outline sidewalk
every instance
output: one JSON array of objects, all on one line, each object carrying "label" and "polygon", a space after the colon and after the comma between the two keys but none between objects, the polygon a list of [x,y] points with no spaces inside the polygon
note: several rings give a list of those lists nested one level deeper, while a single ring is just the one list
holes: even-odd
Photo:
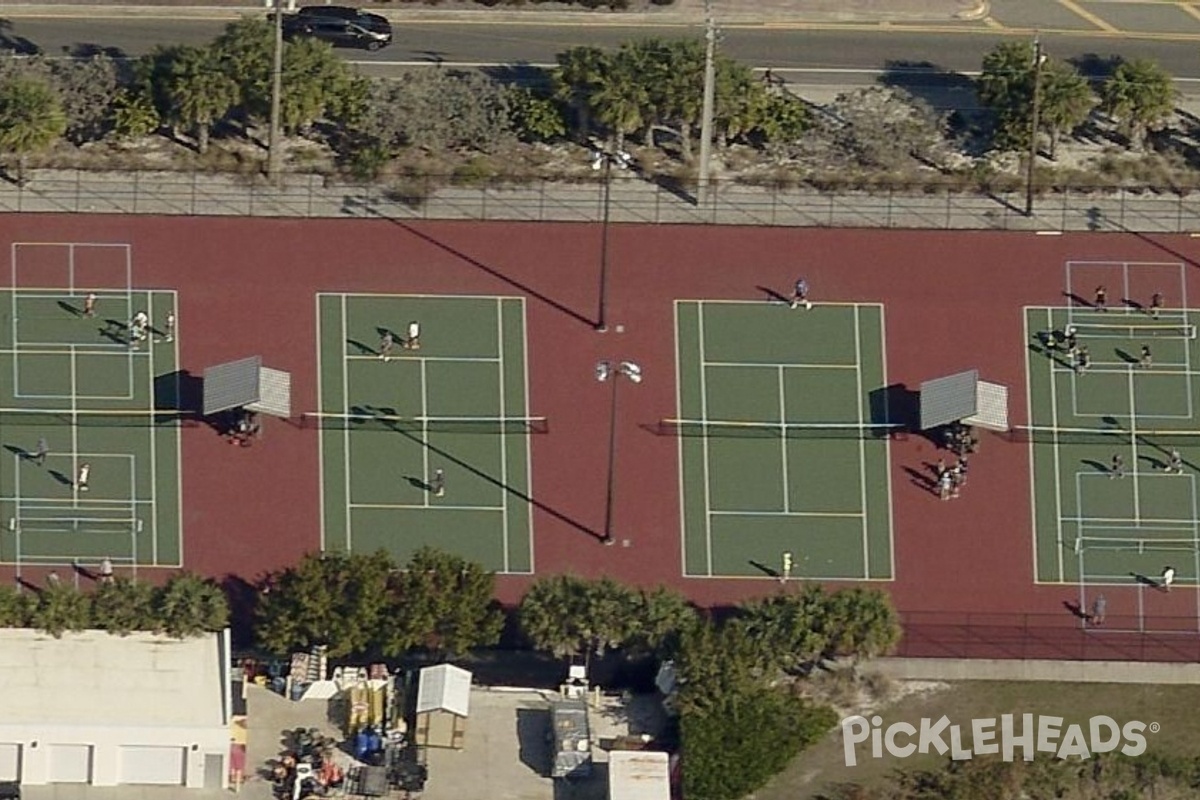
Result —
[{"label": "sidewalk", "polygon": [[[988,15],[988,0],[712,0],[713,14],[719,25],[774,25],[830,23],[876,24],[889,22],[926,23],[980,20]],[[358,2],[361,7],[382,14],[395,22],[440,22],[466,24],[535,24],[558,25],[600,24],[618,26],[660,25],[695,25],[704,22],[704,0],[678,0],[667,6],[650,5],[641,10],[614,12],[547,3],[514,7],[499,6],[490,8],[464,0],[448,0],[435,6],[416,2],[402,3]],[[37,17],[156,16],[168,13],[173,18],[212,19],[234,18],[246,13],[261,14],[272,0],[255,4],[242,0],[142,0],[138,4],[119,0],[42,0],[30,3],[6,2],[0,16],[6,18]],[[315,0],[294,0],[299,6]]]}]

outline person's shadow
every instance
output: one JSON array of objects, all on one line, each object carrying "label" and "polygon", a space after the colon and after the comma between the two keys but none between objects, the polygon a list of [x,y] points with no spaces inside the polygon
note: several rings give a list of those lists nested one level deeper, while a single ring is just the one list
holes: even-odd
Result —
[{"label": "person's shadow", "polygon": [[73,480],[69,477],[61,472],[56,470],[50,470],[49,472],[50,476],[60,484],[66,486],[73,486]]},{"label": "person's shadow", "polygon": [[426,481],[420,478],[413,476],[404,476],[404,479],[415,488],[421,491],[428,492],[432,492],[432,486]]},{"label": "person's shadow", "polygon": [[1078,601],[1065,600],[1062,605],[1074,616],[1082,620],[1089,620],[1091,615],[1082,608]]},{"label": "person's shadow", "polygon": [[766,575],[773,578],[777,578],[781,577],[781,573],[777,570],[752,559],[747,561],[750,565]]},{"label": "person's shadow", "polygon": [[1084,459],[1080,462],[1091,467],[1101,473],[1108,473],[1111,471],[1110,466],[1098,461],[1091,459]]},{"label": "person's shadow", "polygon": [[22,460],[31,460],[33,456],[31,452],[19,446],[9,444],[5,444],[4,448],[15,455]]},{"label": "person's shadow", "polygon": [[1161,591],[1166,591],[1162,584],[1158,581],[1142,574],[1134,572],[1129,573],[1134,579],[1136,583]]},{"label": "person's shadow", "polygon": [[77,317],[81,317],[83,313],[81,309],[66,301],[61,300],[56,303],[61,309]]},{"label": "person's shadow", "polygon": [[755,288],[766,295],[767,302],[772,303],[782,303],[790,306],[791,302],[790,298],[771,288],[759,285]]},{"label": "person's shadow", "polygon": [[903,466],[904,471],[910,476],[912,484],[917,486],[932,494],[936,494],[937,481],[927,473],[908,466]]},{"label": "person's shadow", "polygon": [[347,344],[359,351],[359,355],[372,355],[376,354],[376,350],[373,348],[355,339],[347,339]]}]

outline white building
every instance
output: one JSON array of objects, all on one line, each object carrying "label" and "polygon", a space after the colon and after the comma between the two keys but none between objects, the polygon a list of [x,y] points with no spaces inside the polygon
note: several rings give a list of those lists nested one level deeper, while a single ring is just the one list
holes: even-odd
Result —
[{"label": "white building", "polygon": [[661,752],[633,751],[610,751],[609,756],[609,800],[671,800],[669,755]]},{"label": "white building", "polygon": [[0,781],[13,780],[29,785],[68,783],[108,786],[146,784],[210,788],[227,788],[231,722],[230,647],[229,631],[183,640],[144,633],[121,637],[98,631],[64,634],[61,639],[30,629],[0,629]]}]

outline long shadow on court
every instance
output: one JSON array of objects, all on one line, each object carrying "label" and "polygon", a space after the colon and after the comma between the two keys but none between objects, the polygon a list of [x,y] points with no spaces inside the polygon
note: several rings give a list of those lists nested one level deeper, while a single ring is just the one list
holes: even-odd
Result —
[{"label": "long shadow on court", "polygon": [[57,302],[59,308],[74,316],[79,317],[83,316],[83,310],[66,301],[61,300]]},{"label": "long shadow on court", "polygon": [[747,561],[751,566],[768,576],[773,578],[777,578],[781,577],[780,572],[773,568],[752,559]]},{"label": "long shadow on court", "polygon": [[372,355],[376,354],[376,349],[355,339],[347,339],[346,342],[358,351],[360,355]]},{"label": "long shadow on court", "polygon": [[576,311],[568,306],[521,281],[504,274],[499,270],[421,231],[404,221],[385,216],[369,205],[363,205],[364,209],[378,218],[389,222],[415,237],[452,255],[467,264],[546,304],[574,320],[594,329],[598,321]]},{"label": "long shadow on court", "polygon": [[909,476],[912,484],[921,488],[931,494],[937,494],[936,488],[937,482],[930,475],[926,473],[908,466],[904,466],[903,469]]},{"label": "long shadow on court", "polygon": [[49,470],[49,475],[60,484],[66,486],[72,486],[73,482],[72,478],[57,470]]},{"label": "long shadow on court", "polygon": [[1101,462],[1090,459],[1084,459],[1080,462],[1091,467],[1099,473],[1108,473],[1110,470],[1109,466]]},{"label": "long shadow on court", "polygon": [[22,460],[29,460],[32,458],[32,454],[26,449],[16,445],[5,444],[4,449],[12,453]]},{"label": "long shadow on court", "polygon": [[785,304],[790,306],[791,302],[790,298],[772,288],[758,285],[755,288],[766,295],[766,301],[769,303],[778,303]]},{"label": "long shadow on court", "polygon": [[[419,436],[386,419],[381,419],[381,423],[391,430],[439,456],[521,500],[544,512],[575,529],[600,541],[605,541],[604,534],[582,523],[504,482],[444,449],[435,446],[425,441]],[[380,408],[374,410],[386,417],[395,416],[394,409]],[[371,413],[363,407],[356,406],[351,409],[352,413]]]}]

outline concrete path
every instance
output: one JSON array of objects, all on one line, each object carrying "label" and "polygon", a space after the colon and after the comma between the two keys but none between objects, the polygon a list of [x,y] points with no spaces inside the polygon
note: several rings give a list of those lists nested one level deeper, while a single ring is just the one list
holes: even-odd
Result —
[{"label": "concrete path", "polygon": [[872,662],[866,667],[867,671],[880,673],[897,680],[973,681],[1039,681],[1085,683],[1159,684],[1200,684],[1200,664],[1096,661],[1077,661],[908,658],[883,658]]}]

